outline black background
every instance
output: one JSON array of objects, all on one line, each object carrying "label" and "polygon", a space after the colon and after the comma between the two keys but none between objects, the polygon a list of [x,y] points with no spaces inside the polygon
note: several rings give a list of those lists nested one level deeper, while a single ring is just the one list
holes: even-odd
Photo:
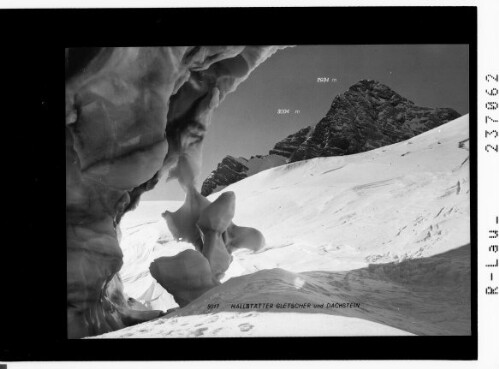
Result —
[{"label": "black background", "polygon": [[[477,210],[476,79],[477,7],[348,7],[342,8],[232,8],[211,9],[0,10],[1,60],[0,136],[2,151],[0,173],[3,186],[0,213],[3,236],[0,245],[0,361],[57,360],[150,360],[345,359],[420,359],[471,360],[477,358]],[[232,338],[85,340],[66,340],[65,132],[64,67],[64,47],[267,44],[470,44],[470,123],[472,288],[472,336],[453,337],[410,337]]]}]

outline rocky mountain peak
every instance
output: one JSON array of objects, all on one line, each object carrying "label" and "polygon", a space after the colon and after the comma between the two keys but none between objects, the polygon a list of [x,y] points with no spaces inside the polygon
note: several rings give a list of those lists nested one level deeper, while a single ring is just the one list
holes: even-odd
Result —
[{"label": "rocky mountain peak", "polygon": [[374,80],[365,79],[358,82],[353,85],[342,95],[348,98],[350,96],[353,94],[359,94],[371,99],[372,101],[377,102],[384,100],[388,101],[397,102],[403,102],[414,105],[413,102],[403,97],[394,91],[389,87],[379,82]]},{"label": "rocky mountain peak", "polygon": [[238,181],[247,177],[248,168],[244,163],[248,161],[243,158],[238,159],[232,156],[228,155],[219,163],[217,167],[203,183],[202,186],[201,193],[203,196],[207,196],[212,193],[215,192],[224,187],[229,183],[233,183]]},{"label": "rocky mountain peak", "polygon": [[[378,81],[365,79],[351,86],[348,90],[334,98],[328,112],[316,125],[303,128],[280,141],[269,151],[269,155],[283,157],[287,163],[319,157],[348,155],[366,151],[408,139],[459,117],[459,113],[449,108],[432,108],[419,106]],[[245,175],[244,168],[250,166],[249,162],[241,163],[236,172],[229,175],[230,165],[220,167],[227,157],[203,184],[203,195],[209,195],[216,188],[220,189],[236,181],[226,180],[232,178],[244,178],[255,173]],[[275,160],[276,165],[282,165],[282,161]]]},{"label": "rocky mountain peak", "polygon": [[[408,139],[460,116],[455,110],[447,108],[430,108],[417,106],[411,101],[403,97],[384,84],[373,80],[361,80],[349,88],[346,92],[335,97],[328,112],[297,147],[288,158],[290,162],[325,156],[344,155],[362,152]],[[282,141],[289,142],[297,139],[289,137]],[[277,147],[283,145],[278,142]]]}]

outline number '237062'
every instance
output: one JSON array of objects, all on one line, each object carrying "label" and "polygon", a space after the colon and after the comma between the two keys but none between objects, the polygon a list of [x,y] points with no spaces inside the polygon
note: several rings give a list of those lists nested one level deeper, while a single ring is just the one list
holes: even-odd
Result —
[{"label": "number '237062'", "polygon": [[[497,100],[497,96],[499,92],[498,88],[499,86],[499,74],[494,75],[490,74],[486,74],[485,78],[487,82],[492,83],[491,88],[486,88],[485,93],[489,96],[493,96]],[[491,116],[493,115],[492,111],[496,112],[499,108],[499,103],[496,101],[487,101],[485,104],[485,108],[490,111],[490,115],[486,115],[485,119],[485,123],[488,124],[489,122],[498,123],[497,115]],[[499,134],[498,130],[494,129],[490,130],[485,129],[485,138],[497,139]],[[485,144],[485,151],[499,153],[499,144]]]}]

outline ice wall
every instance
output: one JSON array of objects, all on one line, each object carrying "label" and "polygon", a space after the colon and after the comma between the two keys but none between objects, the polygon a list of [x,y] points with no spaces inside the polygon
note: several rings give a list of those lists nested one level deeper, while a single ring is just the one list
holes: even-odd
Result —
[{"label": "ice wall", "polygon": [[153,188],[161,178],[177,178],[177,161],[183,156],[195,163],[193,177],[197,178],[201,164],[202,142],[211,118],[211,111],[261,63],[282,47],[276,46],[196,46],[192,47],[132,47],[77,49],[66,49],[66,178],[68,337],[75,338],[104,333],[159,316],[161,311],[146,311],[125,296],[117,273],[122,265],[122,254],[119,244],[119,223],[123,214],[136,206],[142,193]]}]

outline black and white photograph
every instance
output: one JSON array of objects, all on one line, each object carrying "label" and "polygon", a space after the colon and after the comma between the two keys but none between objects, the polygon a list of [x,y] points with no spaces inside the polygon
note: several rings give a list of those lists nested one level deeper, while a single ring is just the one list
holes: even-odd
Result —
[{"label": "black and white photograph", "polygon": [[288,46],[135,47],[66,49],[67,82],[66,89],[68,264],[68,338],[126,338],[306,336],[471,335],[470,266],[470,176],[469,170],[468,45],[296,45]]},{"label": "black and white photograph", "polygon": [[30,179],[22,182],[14,171],[3,171],[27,188],[14,188],[25,204],[12,196],[19,215],[7,212],[15,246],[4,245],[3,291],[0,361],[121,361],[145,361],[251,360],[408,360],[475,361],[488,354],[498,332],[497,317],[490,317],[497,300],[497,200],[496,185],[499,78],[492,59],[481,64],[479,49],[499,34],[484,36],[485,25],[478,20],[494,18],[465,1],[465,6],[217,7],[0,10],[0,31],[24,30],[31,42],[9,41],[3,60],[16,65],[2,68],[14,82],[2,89],[20,105],[5,122],[19,122],[21,136],[3,135],[16,146],[13,164]]}]

